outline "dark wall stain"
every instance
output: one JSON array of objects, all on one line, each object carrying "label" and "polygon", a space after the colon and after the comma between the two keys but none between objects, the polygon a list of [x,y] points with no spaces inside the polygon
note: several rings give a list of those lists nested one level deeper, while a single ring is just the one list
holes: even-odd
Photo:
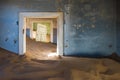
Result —
[{"label": "dark wall stain", "polygon": [[116,31],[117,35],[116,34],[117,37],[117,43],[116,41],[117,45],[117,52],[120,57],[120,7],[119,3],[120,5],[120,0],[116,0],[116,9],[117,13],[115,14],[117,14],[116,19],[117,17],[116,26],[117,26],[116,29],[117,33]]}]

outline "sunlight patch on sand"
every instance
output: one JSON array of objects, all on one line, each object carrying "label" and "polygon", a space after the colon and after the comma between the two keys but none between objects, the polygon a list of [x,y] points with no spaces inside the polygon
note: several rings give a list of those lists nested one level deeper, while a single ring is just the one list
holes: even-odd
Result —
[{"label": "sunlight patch on sand", "polygon": [[60,56],[56,53],[50,53],[49,52],[48,57],[57,57]]}]

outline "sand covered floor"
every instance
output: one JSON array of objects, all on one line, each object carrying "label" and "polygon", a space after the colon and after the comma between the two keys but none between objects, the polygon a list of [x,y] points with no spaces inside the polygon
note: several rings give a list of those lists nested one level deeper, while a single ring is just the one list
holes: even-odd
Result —
[{"label": "sand covered floor", "polygon": [[12,53],[8,51],[1,49],[0,50],[0,80],[120,80],[120,63],[117,62],[113,60],[104,58],[105,59],[98,59],[88,58],[84,58],[66,57],[53,57],[49,60],[50,59],[46,60],[36,59],[24,56],[19,56]]}]

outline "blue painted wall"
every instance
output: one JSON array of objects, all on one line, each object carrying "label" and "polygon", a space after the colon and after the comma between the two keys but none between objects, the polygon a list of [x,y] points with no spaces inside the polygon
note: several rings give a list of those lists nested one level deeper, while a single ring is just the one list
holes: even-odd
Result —
[{"label": "blue painted wall", "polygon": [[57,28],[53,28],[53,43],[57,44]]},{"label": "blue painted wall", "polygon": [[[64,31],[64,55],[71,55],[90,56],[103,56],[113,54],[111,53],[116,52],[116,35],[115,16],[115,11],[114,0],[71,0],[71,5],[72,3],[70,14],[69,13],[71,22],[70,26],[65,26]],[[30,1],[24,0],[4,0],[0,2],[0,47],[1,47],[13,52],[18,53],[18,39],[18,27],[19,27],[16,23],[19,19],[19,12],[48,12],[48,11],[52,12],[60,10],[63,10],[64,12],[64,4],[68,3],[68,0],[62,0],[62,2],[60,3],[57,2],[57,0],[28,0]]]},{"label": "blue painted wall", "polygon": [[30,38],[30,29],[26,29],[26,36]]},{"label": "blue painted wall", "polygon": [[65,31],[65,43],[64,53],[68,53],[65,55],[88,56],[94,57],[101,56],[106,56],[111,54],[114,52],[116,52],[116,25],[115,15],[116,17],[115,10],[115,4],[114,0],[79,0],[74,0],[70,3],[72,3],[71,8],[70,14],[71,26],[66,26]]}]

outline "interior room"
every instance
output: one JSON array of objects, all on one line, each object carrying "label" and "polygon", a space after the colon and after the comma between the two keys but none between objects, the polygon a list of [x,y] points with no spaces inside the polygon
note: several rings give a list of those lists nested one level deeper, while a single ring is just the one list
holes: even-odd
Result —
[{"label": "interior room", "polygon": [[57,53],[57,22],[56,18],[43,18],[45,19],[39,18],[26,18],[26,51],[25,55],[28,57],[34,58],[41,59],[41,60],[48,59],[48,56],[52,55],[50,54],[56,55]]},{"label": "interior room", "polygon": [[120,0],[0,0],[0,80],[120,80],[120,22]]}]

